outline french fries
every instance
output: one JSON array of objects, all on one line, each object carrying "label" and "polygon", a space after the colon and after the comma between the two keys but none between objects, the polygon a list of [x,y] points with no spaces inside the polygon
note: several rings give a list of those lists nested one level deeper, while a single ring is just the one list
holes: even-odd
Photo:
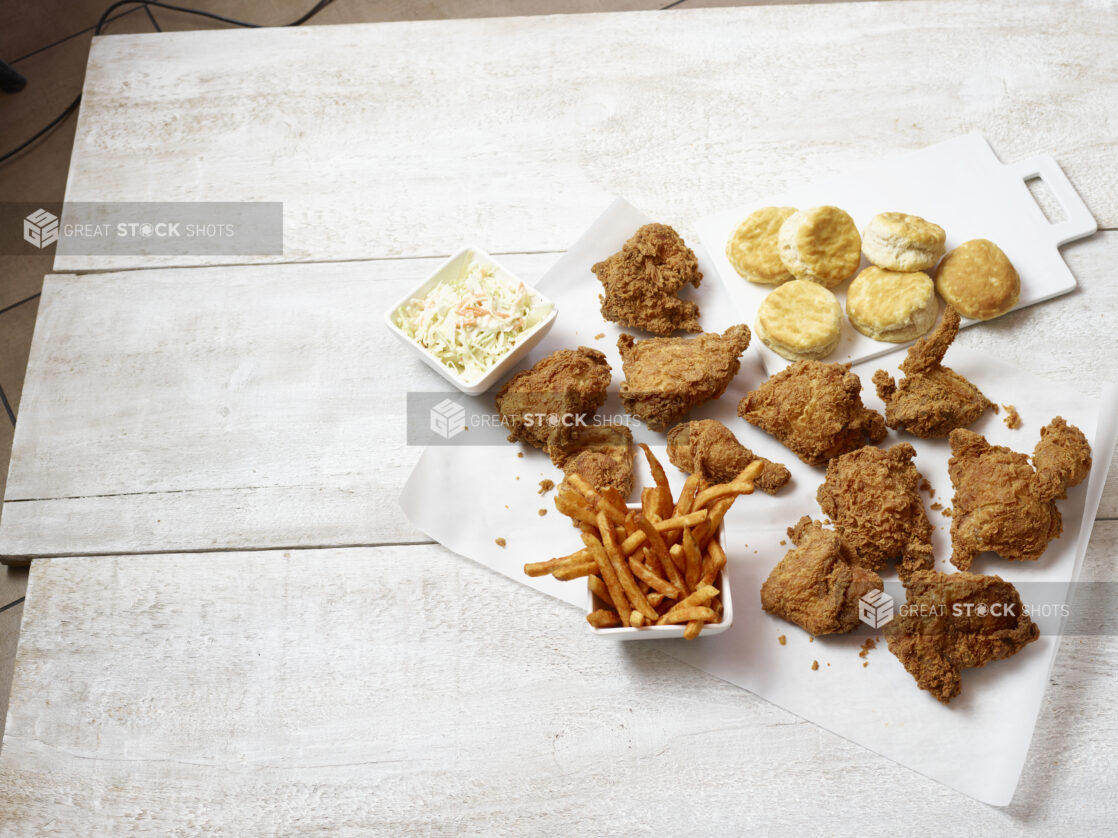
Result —
[{"label": "french fries", "polygon": [[549,574],[560,581],[585,578],[597,606],[585,619],[595,628],[633,627],[644,628],[685,624],[683,636],[687,639],[697,638],[705,625],[722,621],[723,609],[719,587],[728,559],[716,535],[728,510],[740,495],[751,494],[762,464],[754,461],[729,483],[708,486],[696,474],[688,477],[678,498],[673,498],[665,471],[647,445],[641,444],[655,485],[642,490],[640,509],[630,509],[615,488],[596,489],[577,474],[569,474],[554,498],[556,509],[571,520],[579,530],[584,547],[564,556],[523,565],[526,575],[537,577]]}]

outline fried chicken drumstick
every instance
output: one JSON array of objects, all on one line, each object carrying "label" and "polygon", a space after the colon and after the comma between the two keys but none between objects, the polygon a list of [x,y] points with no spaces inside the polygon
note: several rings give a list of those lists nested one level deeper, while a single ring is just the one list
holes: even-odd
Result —
[{"label": "fried chicken drumstick", "polygon": [[755,481],[755,486],[770,495],[774,494],[790,481],[790,472],[785,466],[759,457],[739,442],[731,430],[719,421],[706,419],[687,422],[673,427],[667,434],[667,451],[670,462],[683,472],[698,474],[706,483],[714,484],[730,482],[754,460],[761,460],[764,469]]},{"label": "fried chicken drumstick", "polygon": [[913,344],[900,368],[906,377],[897,384],[885,370],[875,371],[872,380],[879,396],[886,404],[886,423],[890,428],[906,430],[919,438],[945,437],[954,429],[970,425],[993,405],[969,380],[941,364],[944,354],[958,334],[960,319],[955,309],[948,305],[938,326],[932,333]]}]

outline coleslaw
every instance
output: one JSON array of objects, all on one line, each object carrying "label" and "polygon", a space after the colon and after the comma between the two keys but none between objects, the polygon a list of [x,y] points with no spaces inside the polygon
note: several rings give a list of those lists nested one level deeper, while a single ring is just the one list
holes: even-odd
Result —
[{"label": "coleslaw", "polygon": [[426,349],[468,383],[476,382],[516,345],[519,339],[548,316],[554,307],[521,282],[512,282],[497,273],[493,265],[470,258],[457,277],[440,281],[425,294],[408,300],[392,313],[392,322],[410,338]]}]

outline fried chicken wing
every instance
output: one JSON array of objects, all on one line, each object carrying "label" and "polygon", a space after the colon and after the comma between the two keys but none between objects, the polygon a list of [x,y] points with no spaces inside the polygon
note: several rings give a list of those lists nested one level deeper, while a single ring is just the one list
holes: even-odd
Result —
[{"label": "fried chicken wing", "polygon": [[564,471],[565,475],[576,473],[592,486],[599,490],[608,486],[615,488],[623,498],[628,498],[633,489],[633,462],[632,433],[626,426],[612,424],[585,425],[573,429],[567,439],[558,441],[548,448],[553,463]]},{"label": "fried chicken wing", "polygon": [[997,576],[986,576],[963,572],[948,574],[925,570],[915,572],[905,583],[907,603],[883,629],[888,648],[914,677],[918,685],[946,704],[961,691],[961,669],[982,667],[990,662],[1008,658],[1039,637],[1039,630],[1025,611],[1016,588]]},{"label": "fried chicken wing", "polygon": [[859,625],[859,599],[873,590],[882,588],[882,580],[876,573],[856,565],[852,553],[837,534],[805,516],[795,526],[788,529],[789,537],[796,547],[790,550],[773,570],[761,588],[761,602],[765,611],[797,625],[814,635],[850,632]]},{"label": "fried chicken wing", "polygon": [[503,424],[510,432],[508,441],[522,441],[545,450],[552,444],[560,444],[568,437],[578,418],[592,412],[604,403],[611,378],[611,368],[602,352],[585,347],[572,350],[559,350],[538,361],[534,366],[513,376],[496,395],[496,406]]},{"label": "fried chicken wing", "polygon": [[618,340],[625,378],[620,388],[621,400],[626,411],[642,420],[653,430],[662,431],[681,420],[688,410],[722,395],[741,367],[739,358],[749,345],[750,331],[746,325],[734,325],[721,334],[704,333],[692,338],[654,338],[638,341],[628,334],[622,334]]},{"label": "fried chicken wing", "polygon": [[885,423],[891,428],[905,430],[920,438],[945,437],[954,429],[970,425],[993,405],[969,380],[941,364],[944,354],[958,334],[960,318],[955,309],[948,305],[938,326],[932,333],[913,344],[900,368],[906,377],[897,384],[885,370],[876,370],[872,379],[879,397],[886,403]]},{"label": "fried chicken wing", "polygon": [[902,579],[915,570],[933,568],[933,556],[931,543],[932,527],[928,520],[918,488],[922,478],[912,462],[916,452],[909,443],[900,443],[886,450],[868,446],[832,459],[828,465],[825,480],[817,492],[817,499],[823,512],[830,518],[843,541],[852,551],[855,564],[876,571],[882,569],[889,560],[901,559],[900,571]]},{"label": "fried chicken wing", "polygon": [[848,364],[829,364],[817,361],[799,361],[772,377],[742,399],[737,413],[748,422],[771,434],[807,464],[822,467],[832,458],[861,447],[865,440],[874,443],[881,441],[888,431],[881,415],[864,407],[861,398],[861,381]]},{"label": "fried chicken wing", "polygon": [[756,459],[762,462],[763,470],[754,482],[755,487],[772,496],[790,481],[790,472],[785,466],[757,456],[737,440],[732,431],[718,420],[692,420],[673,427],[667,434],[667,452],[671,463],[685,473],[698,473],[706,483],[714,484],[731,482],[747,466]]},{"label": "fried chicken wing", "polygon": [[696,303],[679,299],[676,294],[689,283],[698,288],[702,278],[696,256],[674,229],[664,224],[647,224],[638,229],[620,251],[591,267],[604,288],[604,294],[600,296],[602,317],[625,327],[640,329],[660,335],[669,335],[678,330],[700,332],[698,307]]},{"label": "fried chicken wing", "polygon": [[962,570],[969,569],[976,555],[989,550],[1008,560],[1036,560],[1062,531],[1062,519],[1054,500],[1066,497],[1066,490],[1082,481],[1090,470],[1091,458],[1090,447],[1084,434],[1061,418],[1057,417],[1043,430],[1033,455],[1034,469],[1026,455],[1002,446],[991,445],[984,437],[966,429],[956,429],[949,436],[952,453],[948,470],[954,489],[951,535],[953,548],[952,563]]}]

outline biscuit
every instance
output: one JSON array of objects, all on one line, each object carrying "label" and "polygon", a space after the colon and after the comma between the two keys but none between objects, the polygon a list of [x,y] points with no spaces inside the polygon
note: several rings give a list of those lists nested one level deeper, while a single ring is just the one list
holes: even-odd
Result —
[{"label": "biscuit", "polygon": [[935,283],[937,292],[963,316],[981,320],[991,319],[1005,313],[1017,303],[1020,291],[1019,276],[1007,257],[997,245],[985,239],[974,239],[964,243],[946,255],[938,267]]},{"label": "biscuit", "polygon": [[739,224],[726,244],[726,257],[739,275],[749,281],[765,285],[779,285],[794,278],[781,261],[778,246],[778,233],[784,221],[796,212],[795,208],[783,207],[767,207],[755,211]]},{"label": "biscuit", "polygon": [[860,332],[876,340],[899,343],[915,339],[926,333],[934,324],[938,316],[938,304],[932,279],[924,272],[898,272],[871,266],[859,273],[849,286],[846,298],[846,311],[852,325]]},{"label": "biscuit", "polygon": [[804,280],[793,280],[778,287],[767,295],[758,308],[755,331],[765,345],[787,360],[815,360],[823,358],[832,353],[838,344],[842,325],[842,309],[835,295],[820,284]]},{"label": "biscuit", "polygon": [[780,257],[787,269],[798,279],[815,282],[827,288],[833,288],[856,273],[861,259],[861,240],[854,220],[844,211],[834,206],[823,206],[796,212],[783,222],[778,235]]},{"label": "biscuit", "polygon": [[904,272],[927,271],[933,268],[945,252],[945,232],[942,227],[917,216],[896,212],[886,212],[874,216],[862,232],[862,250],[873,265],[890,270]]}]

